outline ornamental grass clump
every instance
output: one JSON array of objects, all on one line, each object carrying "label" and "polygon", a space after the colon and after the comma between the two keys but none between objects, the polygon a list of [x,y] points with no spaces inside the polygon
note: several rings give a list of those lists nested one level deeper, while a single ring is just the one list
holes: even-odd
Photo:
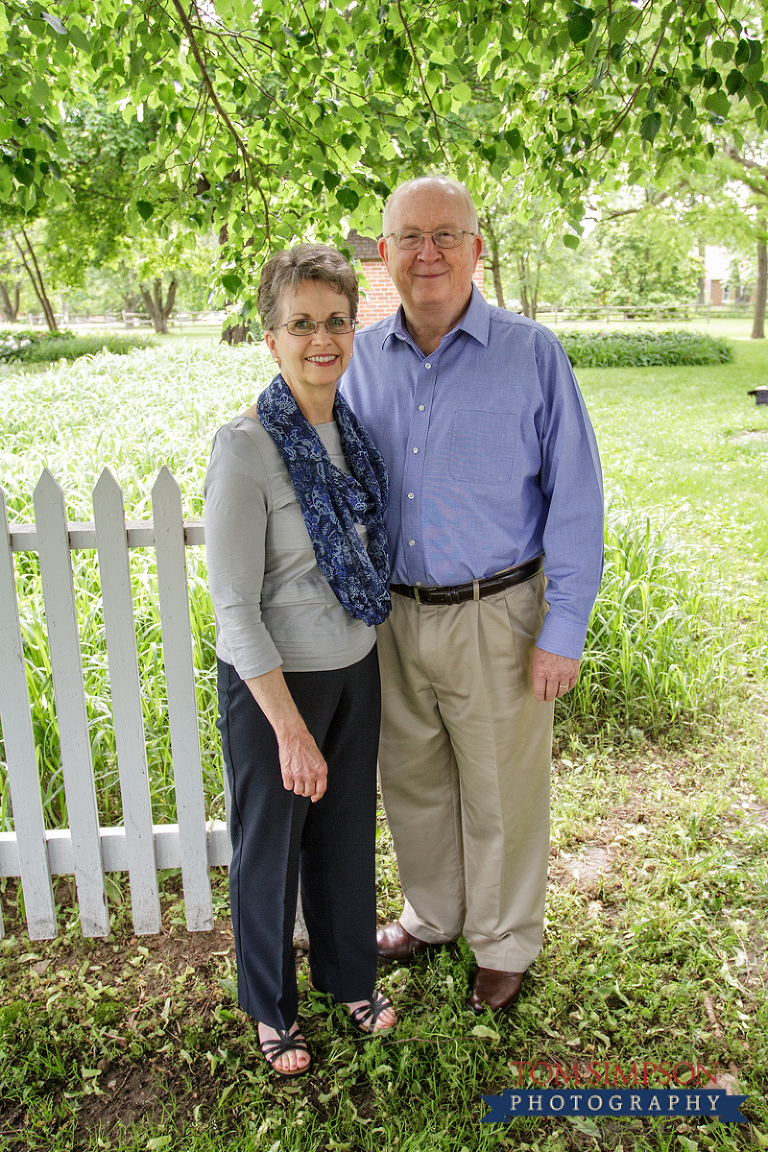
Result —
[{"label": "ornamental grass clump", "polygon": [[561,735],[578,732],[652,739],[693,737],[706,731],[721,711],[727,694],[726,664],[730,627],[725,608],[713,593],[704,565],[675,539],[673,522],[664,518],[662,510],[640,512],[608,508],[604,575],[592,616],[580,677],[575,689],[561,701],[558,712]]},{"label": "ornamental grass clump", "polygon": [[103,351],[115,354],[126,354],[135,349],[149,347],[152,343],[151,336],[125,335],[108,332],[94,332],[79,336],[68,330],[52,333],[28,329],[0,329],[0,364],[26,364],[55,362],[63,359],[73,361],[84,356],[92,356]]},{"label": "ornamental grass clump", "polygon": [[668,330],[660,331],[637,330],[593,333],[571,332],[558,335],[573,367],[631,367],[722,364],[731,362],[734,358],[733,347],[727,340],[693,331]]}]

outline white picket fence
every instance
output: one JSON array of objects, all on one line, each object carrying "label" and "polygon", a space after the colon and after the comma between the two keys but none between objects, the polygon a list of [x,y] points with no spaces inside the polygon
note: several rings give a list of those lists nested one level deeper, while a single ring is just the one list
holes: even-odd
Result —
[{"label": "white picket fence", "polygon": [[[21,877],[29,936],[34,940],[56,937],[56,920],[51,876],[75,875],[82,934],[102,937],[110,933],[104,874],[128,872],[135,933],[159,933],[161,920],[157,870],[181,868],[188,931],[210,930],[213,924],[209,867],[229,864],[231,852],[224,821],[206,821],[184,546],[204,544],[202,521],[183,521],[180,490],[167,468],[162,469],[152,490],[153,521],[126,524],[122,491],[106,468],[93,491],[94,523],[67,523],[63,490],[46,469],[34,492],[35,525],[8,525],[5,496],[0,488],[0,714],[15,831],[0,833],[0,876]],[[155,547],[178,825],[153,825],[141,704],[128,549]],[[122,827],[99,827],[70,551],[96,548],[98,553],[114,727],[124,822]],[[46,830],[19,620],[13,552],[38,552],[49,643],[69,829]],[[0,938],[5,933],[0,909]]]}]

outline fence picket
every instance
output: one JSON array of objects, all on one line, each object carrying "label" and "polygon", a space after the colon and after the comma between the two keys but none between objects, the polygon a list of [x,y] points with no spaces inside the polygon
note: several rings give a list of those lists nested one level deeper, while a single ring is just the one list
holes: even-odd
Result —
[{"label": "fence picket", "polygon": [[162,928],[145,739],[143,724],[130,573],[122,491],[110,471],[105,468],[93,491],[93,502],[116,743],[127,851],[134,931],[138,934],[157,933]]},{"label": "fence picket", "polygon": [[110,932],[102,862],[97,809],[84,689],[78,627],[64,495],[51,473],[45,469],[34,491],[34,502],[46,619],[49,641],[67,808],[71,832],[81,927],[84,936],[105,936]]},{"label": "fence picket", "polygon": [[[6,508],[5,493],[0,488],[0,650],[3,654],[2,674],[0,678],[0,712],[15,832],[17,843],[28,930],[31,939],[50,939],[56,936],[55,909],[46,843],[43,811],[25,667]],[[2,915],[0,911],[0,939],[3,935]]]},{"label": "fence picket", "polygon": [[202,768],[189,611],[184,535],[180,489],[166,466],[161,469],[152,491],[160,608],[171,744],[172,749],[187,928],[192,931],[209,930],[213,924],[202,777]]}]

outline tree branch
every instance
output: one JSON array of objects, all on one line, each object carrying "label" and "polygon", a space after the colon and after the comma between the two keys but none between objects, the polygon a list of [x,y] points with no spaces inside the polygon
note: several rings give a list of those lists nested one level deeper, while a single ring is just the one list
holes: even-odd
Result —
[{"label": "tree branch", "polygon": [[243,160],[244,165],[250,176],[252,185],[259,194],[264,211],[265,221],[265,237],[269,241],[270,231],[270,214],[268,201],[259,181],[256,177],[248,150],[228,114],[221,104],[214,88],[191,23],[182,5],[179,0],[173,0],[200,72],[201,78],[212,102],[222,120],[228,129]]},{"label": "tree branch", "polygon": [[419,56],[414,45],[410,30],[403,14],[401,0],[397,0],[398,12],[410,46],[412,57],[417,69],[422,90],[431,113],[439,148],[445,162],[448,163],[443,144],[438,122],[437,114],[427,90],[422,70]]},{"label": "tree branch", "polygon": [[750,170],[756,171],[768,181],[768,167],[750,159],[742,155],[734,145],[729,143],[724,145],[724,152],[727,157],[744,168]]}]

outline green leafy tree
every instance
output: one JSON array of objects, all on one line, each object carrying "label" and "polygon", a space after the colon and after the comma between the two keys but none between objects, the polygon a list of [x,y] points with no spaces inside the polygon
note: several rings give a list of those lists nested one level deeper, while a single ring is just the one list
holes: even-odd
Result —
[{"label": "green leafy tree", "polygon": [[743,278],[741,269],[747,269],[754,288],[753,340],[764,338],[768,267],[766,256],[766,240],[768,233],[768,141],[749,116],[742,110],[735,114],[729,131],[723,134],[714,157],[705,164],[701,161],[687,171],[678,166],[669,175],[669,184],[664,194],[654,193],[657,203],[663,199],[672,207],[680,220],[697,238],[698,251],[702,259],[706,243],[726,246],[734,257],[735,280],[739,283]]},{"label": "green leafy tree", "polygon": [[45,223],[45,261],[52,284],[70,289],[82,286],[88,269],[112,264],[128,248],[131,237],[126,210],[136,190],[140,160],[145,156],[152,137],[152,126],[148,123],[126,122],[119,113],[107,111],[102,101],[95,107],[85,102],[67,108],[59,128],[68,153],[61,169],[70,195],[59,204],[49,198],[42,213]]},{"label": "green leafy tree", "polygon": [[592,293],[601,303],[617,305],[682,303],[695,301],[702,269],[695,235],[665,206],[649,205],[640,210],[603,223],[596,229],[592,244],[598,270],[593,280]]},{"label": "green leafy tree", "polygon": [[766,303],[768,296],[768,151],[761,140],[759,145],[750,142],[740,148],[733,144],[726,148],[725,153],[731,179],[749,191],[743,215],[749,221],[756,251],[756,276],[753,325],[751,339],[765,339],[765,327]]},{"label": "green leafy tree", "polygon": [[520,198],[513,197],[497,201],[482,212],[480,221],[486,248],[486,270],[490,272],[498,303],[502,307],[508,306],[507,302],[518,302],[524,315],[535,320],[542,301],[548,305],[581,301],[584,283],[588,276],[582,252],[566,248],[552,225],[552,212],[535,200],[527,207]]},{"label": "green leafy tree", "polygon": [[131,124],[152,118],[157,129],[142,161],[143,183],[132,192],[128,218],[136,235],[148,220],[160,234],[180,228],[215,229],[222,239],[218,275],[223,291],[249,298],[257,265],[268,249],[307,235],[339,241],[350,223],[363,231],[377,228],[382,198],[398,176],[436,167],[450,170],[481,191],[494,179],[504,194],[521,185],[525,199],[538,196],[559,205],[566,239],[577,246],[587,190],[623,167],[631,181],[714,152],[713,138],[741,102],[747,104],[760,131],[768,124],[761,5],[739,0],[586,6],[548,0],[401,0],[338,6],[326,0],[263,0],[255,7],[238,0],[170,0],[166,6],[143,0],[58,0],[53,13],[34,0],[0,4],[0,48],[5,62],[0,108],[0,197],[29,213],[42,200],[62,204],[72,195],[64,171],[69,154],[60,107],[103,98]]}]

